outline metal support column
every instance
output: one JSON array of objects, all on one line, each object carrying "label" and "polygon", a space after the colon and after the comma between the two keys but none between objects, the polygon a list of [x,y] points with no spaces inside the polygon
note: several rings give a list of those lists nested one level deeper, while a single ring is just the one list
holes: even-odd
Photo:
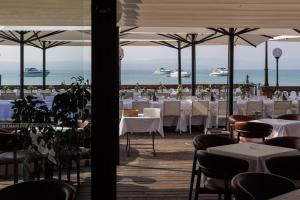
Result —
[{"label": "metal support column", "polygon": [[21,31],[20,34],[20,98],[23,99],[24,97],[24,35],[25,33]]},{"label": "metal support column", "polygon": [[264,86],[269,86],[268,79],[268,41],[266,41],[265,44],[265,70],[264,68],[265,72],[265,81]]},{"label": "metal support column", "polygon": [[44,40],[42,43],[43,59],[43,87],[42,87],[44,91],[46,88],[46,43]]},{"label": "metal support column", "polygon": [[177,41],[178,45],[178,84],[182,84],[181,71],[181,41]]},{"label": "metal support column", "polygon": [[233,28],[229,28],[229,33],[228,54],[228,68],[229,72],[228,76],[229,86],[228,93],[229,93],[228,97],[229,109],[229,113],[227,114],[232,115],[233,113],[233,92],[234,72],[233,74],[234,66],[234,30]]},{"label": "metal support column", "polygon": [[192,50],[192,96],[195,96],[196,86],[196,46],[195,42],[196,38],[196,34],[192,34],[191,36]]},{"label": "metal support column", "polygon": [[276,58],[276,90],[278,90],[279,86],[279,82],[278,79],[279,81],[278,76],[278,66],[279,58]]},{"label": "metal support column", "polygon": [[[106,0],[91,0],[91,10],[92,50],[91,55],[92,71],[92,92],[91,103],[92,101],[91,146],[91,194],[92,199],[101,199],[105,196],[112,200],[116,200],[116,177],[117,149],[119,134],[119,112],[118,108],[119,98],[119,80],[118,82],[119,74],[118,63],[116,57],[118,49],[117,48],[117,25],[116,1]],[[101,98],[99,92],[106,94],[106,98]],[[99,119],[99,113],[107,117]],[[102,75],[105,74],[105,78],[98,78]],[[103,141],[100,146],[99,141]],[[99,184],[103,186],[99,189]],[[101,105],[107,105],[104,107]]]}]

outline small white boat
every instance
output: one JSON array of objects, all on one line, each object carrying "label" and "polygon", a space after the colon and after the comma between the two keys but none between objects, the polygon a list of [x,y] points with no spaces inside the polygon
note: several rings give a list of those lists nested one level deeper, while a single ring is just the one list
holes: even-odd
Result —
[{"label": "small white boat", "polygon": [[[170,73],[170,77],[177,78],[178,78],[178,73],[179,75],[178,70],[174,70]],[[185,71],[181,71],[181,76],[182,78],[186,77],[190,77],[191,75],[189,72]]]},{"label": "small white boat", "polygon": [[227,76],[228,74],[228,70],[225,68],[215,68],[211,74],[210,72],[210,76]]},{"label": "small white boat", "polygon": [[167,74],[171,73],[171,70],[170,70],[163,68],[158,68],[160,69],[156,69],[154,72],[154,74]]},{"label": "small white boat", "polygon": [[[42,77],[43,75],[43,70],[39,70],[35,68],[25,68],[24,75],[26,77]],[[51,72],[49,70],[45,70],[46,77],[49,73]]]}]

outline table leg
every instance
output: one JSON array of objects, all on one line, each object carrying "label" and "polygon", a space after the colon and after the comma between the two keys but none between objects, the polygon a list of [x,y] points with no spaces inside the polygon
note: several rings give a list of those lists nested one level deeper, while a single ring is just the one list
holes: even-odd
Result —
[{"label": "table leg", "polygon": [[156,154],[154,146],[155,132],[152,132],[152,142],[153,154],[155,157]]}]

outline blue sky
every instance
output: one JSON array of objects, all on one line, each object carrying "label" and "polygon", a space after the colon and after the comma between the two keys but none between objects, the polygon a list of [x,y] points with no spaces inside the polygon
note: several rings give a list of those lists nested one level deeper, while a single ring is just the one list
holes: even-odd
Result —
[{"label": "blue sky", "polygon": [[[123,47],[124,51],[124,57],[121,64],[122,69],[140,69],[140,68],[152,70],[160,67],[164,67],[170,69],[175,69],[177,66],[177,51],[172,48],[155,46],[151,47],[130,46],[128,47]],[[275,69],[276,63],[271,51],[275,48],[281,48],[283,52],[279,62],[280,69],[300,69],[300,58],[299,54],[300,50],[300,42],[277,42],[271,41],[269,44],[269,69]],[[265,44],[263,43],[256,47],[246,46],[236,46],[235,51],[235,69],[259,69],[264,68],[265,62]],[[227,46],[219,45],[209,46],[197,46],[197,69],[211,69],[217,67],[227,67]],[[187,48],[182,51],[182,63],[183,69],[190,70],[191,48]]]}]

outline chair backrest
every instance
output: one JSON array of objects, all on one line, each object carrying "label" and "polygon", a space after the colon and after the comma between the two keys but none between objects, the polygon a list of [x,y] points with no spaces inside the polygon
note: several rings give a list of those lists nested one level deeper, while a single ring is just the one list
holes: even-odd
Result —
[{"label": "chair backrest", "polygon": [[286,136],[282,137],[277,137],[269,139],[267,139],[264,143],[268,145],[283,147],[290,148],[298,149],[300,152],[300,137],[290,136]]},{"label": "chair backrest", "polygon": [[166,98],[170,96],[170,93],[168,92],[157,92],[156,95],[158,97],[162,97]]},{"label": "chair backrest", "polygon": [[234,125],[236,122],[241,121],[248,121],[255,120],[255,116],[251,115],[230,115],[228,119],[229,119],[229,123],[232,125]]},{"label": "chair backrest", "polygon": [[39,199],[48,200],[75,200],[76,198],[76,191],[74,187],[68,184],[61,181],[49,180],[40,180],[36,181],[31,181],[23,182],[8,186],[0,190],[0,194],[1,198],[5,199],[16,200],[22,199],[41,200]]},{"label": "chair backrest", "polygon": [[15,100],[17,97],[15,92],[11,92],[7,93],[3,93],[0,95],[0,99],[3,100]]},{"label": "chair backrest", "polygon": [[145,108],[149,108],[150,106],[150,105],[149,101],[133,101],[132,103],[132,107],[133,109],[137,109],[139,112],[139,113],[143,113],[143,109]]},{"label": "chair backrest", "polygon": [[246,172],[248,169],[249,165],[247,161],[242,159],[231,157],[214,154],[208,152],[203,150],[198,150],[196,155],[201,171],[204,175],[208,177],[222,179],[227,178],[225,179],[230,179],[234,176],[239,173]]},{"label": "chair backrest", "polygon": [[284,177],[272,174],[262,173],[254,173],[249,172],[243,173],[237,175],[232,179],[231,184],[231,189],[236,199],[237,200],[263,200],[271,198],[288,192],[296,189],[296,187],[292,181]]},{"label": "chair backrest", "polygon": [[241,121],[235,123],[235,130],[239,132],[240,136],[244,137],[253,138],[262,138],[266,137],[270,135],[273,129],[273,126],[269,124],[257,122],[243,121],[245,122]]},{"label": "chair backrest", "polygon": [[287,178],[294,180],[300,180],[300,155],[288,155],[290,156],[286,156],[274,157],[266,159],[266,165],[268,169],[271,173],[286,177]]},{"label": "chair backrest", "polygon": [[296,121],[300,120],[300,114],[283,114],[285,115],[281,115],[277,116],[277,119],[294,120],[298,120]]},{"label": "chair backrest", "polygon": [[144,116],[145,117],[149,117],[160,118],[160,108],[144,108],[143,112]]},{"label": "chair backrest", "polygon": [[226,115],[227,111],[227,101],[220,100],[222,101],[218,101],[218,105],[217,112],[218,115]]},{"label": "chair backrest", "polygon": [[287,114],[287,112],[291,107],[291,101],[274,101],[273,114],[273,116],[285,114]]},{"label": "chair backrest", "polygon": [[192,104],[192,116],[208,116],[209,108],[209,101],[193,101]]},{"label": "chair backrest", "polygon": [[220,146],[225,145],[234,144],[235,142],[235,140],[227,136],[219,134],[200,134],[202,135],[195,136],[193,140],[193,143],[195,150],[205,150],[210,147]]},{"label": "chair backrest", "polygon": [[225,99],[227,99],[227,92],[223,91],[220,91],[219,97]]},{"label": "chair backrest", "polygon": [[137,117],[138,115],[138,110],[134,109],[123,109],[123,116],[126,117]]},{"label": "chair backrest", "polygon": [[179,101],[164,101],[163,106],[163,115],[166,116],[180,116],[181,108],[180,104],[182,103]]},{"label": "chair backrest", "polygon": [[246,115],[255,115],[255,112],[259,112],[263,113],[263,101],[247,101],[246,106]]},{"label": "chair backrest", "polygon": [[131,99],[129,98],[133,99],[134,92],[130,91],[126,91],[124,97],[122,98],[127,99]]}]

